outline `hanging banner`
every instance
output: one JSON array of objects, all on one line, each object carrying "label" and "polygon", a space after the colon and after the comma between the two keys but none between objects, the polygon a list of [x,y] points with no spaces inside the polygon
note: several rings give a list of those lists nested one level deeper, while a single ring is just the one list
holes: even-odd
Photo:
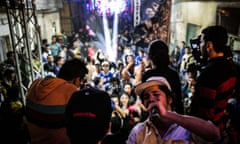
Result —
[{"label": "hanging banner", "polygon": [[[135,29],[140,32],[141,38],[144,37],[150,41],[154,39],[160,39],[168,43],[169,41],[169,28],[170,24],[171,4],[171,0],[141,0],[140,15],[140,25],[139,22],[136,22]],[[134,14],[137,13],[137,12],[134,12]],[[150,35],[150,38],[147,37]],[[137,1],[139,0],[135,0],[133,1]],[[136,10],[138,11],[138,9],[134,9]]]}]

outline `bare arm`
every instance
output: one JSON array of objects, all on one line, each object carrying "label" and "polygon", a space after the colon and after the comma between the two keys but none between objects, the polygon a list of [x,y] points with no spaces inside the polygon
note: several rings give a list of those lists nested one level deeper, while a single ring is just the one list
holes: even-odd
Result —
[{"label": "bare arm", "polygon": [[125,118],[126,117],[126,113],[117,105],[115,105],[115,109],[119,112],[122,117]]},{"label": "bare arm", "polygon": [[122,78],[125,80],[129,81],[130,80],[130,76],[128,72],[131,67],[132,67],[134,63],[130,63],[124,67],[122,71]]},{"label": "bare arm", "polygon": [[159,110],[160,119],[173,123],[175,123],[185,128],[196,135],[208,141],[214,142],[215,141],[219,139],[220,139],[220,132],[219,128],[212,123],[208,121],[204,120],[200,118],[186,115],[182,115],[171,111],[169,111],[165,108],[161,102],[155,102],[149,105],[148,110],[153,108],[151,107],[153,106],[157,106]]},{"label": "bare arm", "polygon": [[135,66],[134,72],[135,80],[134,85],[136,85],[140,84],[142,79],[142,75],[145,70],[144,68],[145,66],[143,62],[141,62],[139,66]]},{"label": "bare arm", "polygon": [[217,126],[216,126],[212,123],[196,117],[184,115],[182,115],[172,112],[167,112],[165,116],[165,117],[183,127],[187,129],[193,133],[201,137],[206,140],[210,141],[214,141],[220,138],[220,132]]}]

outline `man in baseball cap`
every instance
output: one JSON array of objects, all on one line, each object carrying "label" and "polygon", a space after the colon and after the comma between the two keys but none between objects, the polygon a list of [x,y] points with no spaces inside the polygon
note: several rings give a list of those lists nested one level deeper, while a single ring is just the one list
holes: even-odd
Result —
[{"label": "man in baseball cap", "polygon": [[110,97],[107,92],[102,91],[94,88],[86,88],[74,93],[71,98],[68,104],[67,105],[65,113],[66,119],[66,125],[68,137],[70,138],[71,144],[87,143],[88,144],[96,144],[103,139],[104,136],[108,133],[109,129],[112,111],[113,110],[112,103]]},{"label": "man in baseball cap", "polygon": [[140,96],[142,101],[144,105],[148,110],[149,116],[145,121],[137,124],[131,131],[126,144],[153,144],[169,142],[170,141],[178,143],[189,143],[193,142],[195,143],[210,142],[214,142],[218,140],[220,136],[219,129],[212,123],[196,117],[192,117],[184,115],[179,114],[173,111],[171,105],[173,101],[173,93],[169,83],[168,82],[165,77],[159,76],[151,76],[144,82],[136,86],[135,90],[136,94]]}]

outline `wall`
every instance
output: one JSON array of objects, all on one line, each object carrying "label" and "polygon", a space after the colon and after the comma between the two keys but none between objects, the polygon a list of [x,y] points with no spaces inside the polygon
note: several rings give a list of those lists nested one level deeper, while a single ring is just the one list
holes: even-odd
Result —
[{"label": "wall", "polygon": [[10,33],[9,30],[8,22],[7,15],[5,14],[0,14],[0,28],[1,32],[0,30],[0,36],[5,36],[9,34]]},{"label": "wall", "polygon": [[56,12],[46,13],[42,13],[38,12],[37,16],[38,20],[38,24],[40,25],[41,37],[42,39],[47,38],[48,42],[51,42],[51,36],[61,32],[60,21],[60,16],[58,11],[54,11]]},{"label": "wall", "polygon": [[209,25],[213,25],[216,24],[216,11],[218,3],[214,2],[203,2],[205,3],[199,2],[185,2],[175,3],[173,2],[172,6],[170,30],[171,31],[170,36],[170,49],[172,50],[176,45],[180,45],[181,41],[186,41],[187,33],[187,24],[189,23],[197,26],[198,30],[198,31],[195,33],[200,34],[201,29]]},{"label": "wall", "polygon": [[6,52],[12,49],[11,45],[10,44],[10,33],[8,23],[7,15],[5,14],[0,14],[0,62],[4,61],[6,58]]}]

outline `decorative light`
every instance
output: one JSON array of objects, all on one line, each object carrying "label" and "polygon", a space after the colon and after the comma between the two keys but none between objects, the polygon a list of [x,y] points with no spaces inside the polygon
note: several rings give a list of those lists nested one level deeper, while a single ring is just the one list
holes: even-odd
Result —
[{"label": "decorative light", "polygon": [[103,13],[106,13],[107,16],[110,16],[115,14],[116,13],[118,14],[123,12],[126,11],[127,1],[128,0],[90,0],[89,3],[91,12],[92,11],[97,11],[99,15],[103,15]]}]

